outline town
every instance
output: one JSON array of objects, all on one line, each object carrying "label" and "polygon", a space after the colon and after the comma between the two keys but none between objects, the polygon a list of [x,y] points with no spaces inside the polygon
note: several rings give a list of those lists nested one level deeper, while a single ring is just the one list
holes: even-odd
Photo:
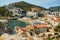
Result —
[{"label": "town", "polygon": [[21,8],[14,7],[10,8],[8,8],[9,5],[4,8],[8,9],[8,11],[12,13],[12,16],[8,16],[8,18],[5,13],[5,17],[0,17],[0,40],[60,40],[60,11],[56,11],[46,10],[42,10],[42,11],[37,7],[33,7],[29,10],[25,11]]}]

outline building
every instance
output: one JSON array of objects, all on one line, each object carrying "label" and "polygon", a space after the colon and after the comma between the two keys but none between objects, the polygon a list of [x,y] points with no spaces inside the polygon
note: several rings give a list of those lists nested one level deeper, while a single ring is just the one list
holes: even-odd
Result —
[{"label": "building", "polygon": [[26,14],[26,16],[35,18],[38,17],[38,13],[36,12],[28,11]]},{"label": "building", "polygon": [[53,11],[52,14],[56,16],[60,16],[60,11]]},{"label": "building", "polygon": [[11,16],[15,17],[19,17],[27,15],[25,14],[27,13],[20,8],[12,7],[14,8],[8,10],[14,14]]},{"label": "building", "polygon": [[58,20],[52,20],[51,22],[54,28],[55,27],[60,23],[60,20],[56,19]]},{"label": "building", "polygon": [[47,32],[48,26],[47,28],[46,24],[38,24],[33,26],[35,27],[34,31],[37,35],[38,34],[42,33]]},{"label": "building", "polygon": [[43,13],[46,15],[52,15],[51,12],[52,11],[47,10]]}]

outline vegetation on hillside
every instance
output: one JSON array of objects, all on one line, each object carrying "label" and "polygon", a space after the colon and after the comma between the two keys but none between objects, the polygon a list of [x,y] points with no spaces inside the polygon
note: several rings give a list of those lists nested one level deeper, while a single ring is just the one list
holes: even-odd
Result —
[{"label": "vegetation on hillside", "polygon": [[9,5],[11,5],[19,8],[21,8],[26,11],[31,9],[33,7],[37,7],[42,10],[43,10],[47,9],[39,6],[38,6],[31,4],[23,1],[19,1],[21,2],[17,2]]},{"label": "vegetation on hillside", "polygon": [[60,6],[55,6],[57,7],[50,7],[49,10],[54,11],[60,11]]},{"label": "vegetation on hillside", "polygon": [[38,13],[38,17],[44,17],[44,14],[40,13]]},{"label": "vegetation on hillside", "polygon": [[7,11],[10,9],[6,9],[7,7],[8,6],[8,8],[17,7],[17,8],[21,8],[25,11],[32,10],[30,9],[36,7],[41,10],[45,10],[47,9],[39,6],[38,6],[31,4],[28,3],[23,1],[19,1],[21,2],[17,2],[15,3],[9,4],[9,6],[7,5],[2,6],[4,7],[0,7],[0,16],[7,17],[8,16],[12,16],[12,12]]},{"label": "vegetation on hillside", "polygon": [[9,10],[5,9],[5,7],[0,7],[0,16],[5,16],[5,13]]},{"label": "vegetation on hillside", "polygon": [[11,16],[12,14],[11,13],[13,12],[9,12],[8,9],[7,9],[4,7],[0,7],[0,17],[3,16],[3,17],[7,16]]}]

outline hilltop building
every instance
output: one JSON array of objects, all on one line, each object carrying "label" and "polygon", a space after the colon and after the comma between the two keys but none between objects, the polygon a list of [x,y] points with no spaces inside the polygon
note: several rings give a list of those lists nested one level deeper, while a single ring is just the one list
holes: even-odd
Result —
[{"label": "hilltop building", "polygon": [[21,17],[26,15],[26,12],[24,11],[20,8],[13,7],[13,8],[8,10],[11,12],[13,12],[13,15],[11,16],[16,17]]}]

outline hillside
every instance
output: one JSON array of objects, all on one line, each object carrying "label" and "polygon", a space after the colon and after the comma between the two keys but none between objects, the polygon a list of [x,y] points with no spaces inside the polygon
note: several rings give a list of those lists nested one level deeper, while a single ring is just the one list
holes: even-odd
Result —
[{"label": "hillside", "polygon": [[15,7],[21,8],[26,11],[31,9],[33,7],[37,7],[37,8],[42,10],[46,10],[46,8],[40,6],[34,5],[23,1],[19,1],[21,2],[18,2],[10,4],[8,5],[11,5]]},{"label": "hillside", "polygon": [[46,10],[46,8],[40,6],[34,5],[23,1],[19,1],[21,2],[12,3],[8,5],[3,5],[5,6],[0,7],[0,16],[11,16],[13,14],[7,10],[10,10],[8,9],[14,7],[21,8],[26,11],[31,10],[31,8],[37,8],[38,11]]},{"label": "hillside", "polygon": [[50,7],[49,10],[54,11],[60,11],[60,6],[56,6],[54,7]]}]

